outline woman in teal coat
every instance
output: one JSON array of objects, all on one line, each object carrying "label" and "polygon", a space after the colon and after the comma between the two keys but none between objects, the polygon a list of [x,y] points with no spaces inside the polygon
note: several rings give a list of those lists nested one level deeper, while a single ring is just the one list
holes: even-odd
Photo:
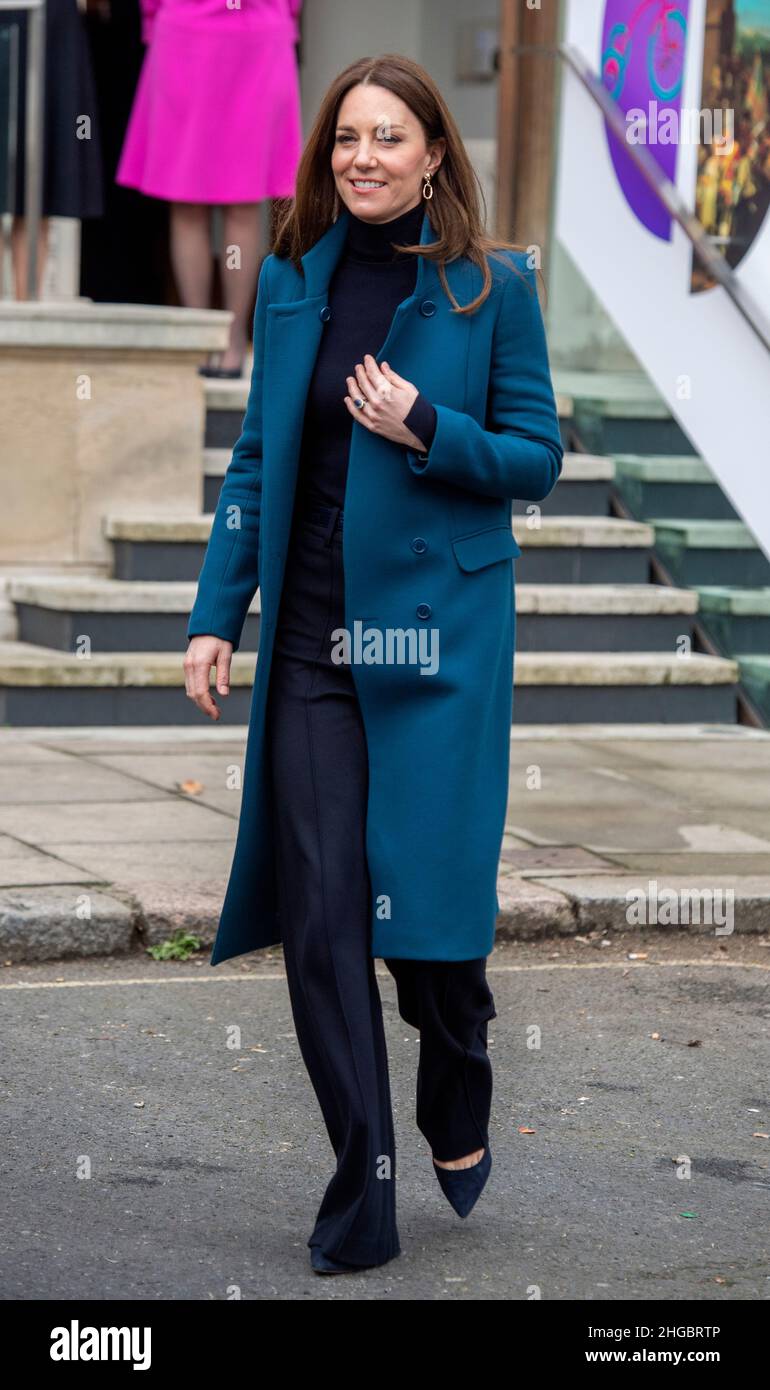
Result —
[{"label": "woman in teal coat", "polygon": [[[305,147],[295,191],[260,274],[254,325],[254,362],[246,415],[223,483],[188,628],[186,693],[212,719],[221,714],[208,689],[213,665],[218,693],[227,694],[230,661],[257,586],[261,593],[261,626],[235,853],[211,964],[282,941],[300,1046],[339,1161],[309,1242],[315,1269],[333,1273],[380,1263],[399,1252],[394,1203],[394,1151],[384,1038],[372,959],[380,956],[396,978],[401,1015],[420,1028],[417,1123],[432,1145],[435,1175],[456,1211],[466,1216],[489,1172],[487,1020],[496,1015],[482,967],[494,944],[497,870],[507,803],[515,628],[512,498],[539,503],[558,482],[563,454],[535,274],[524,251],[484,234],[477,182],[455,123],[429,73],[406,57],[387,55],[354,63],[331,84]],[[345,419],[348,448],[328,450]],[[397,290],[405,263],[411,267],[411,294]]]}]

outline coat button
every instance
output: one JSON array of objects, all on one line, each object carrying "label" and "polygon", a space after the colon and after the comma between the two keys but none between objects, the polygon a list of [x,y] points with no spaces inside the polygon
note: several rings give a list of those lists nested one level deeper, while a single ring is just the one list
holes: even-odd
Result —
[{"label": "coat button", "polygon": [[331,316],[331,310],[330,306],[326,305],[319,312],[319,316],[321,320],[325,322],[329,320]]},{"label": "coat button", "polygon": [[432,612],[431,605],[424,603],[417,606],[416,613],[417,617],[424,620],[430,618]]},{"label": "coat button", "polygon": [[415,553],[423,553],[427,550],[428,546],[424,538],[420,537],[415,537],[411,542],[411,547]]},{"label": "coat button", "polygon": [[432,300],[427,299],[422,301],[420,308],[421,315],[428,317],[436,313],[436,305]]}]

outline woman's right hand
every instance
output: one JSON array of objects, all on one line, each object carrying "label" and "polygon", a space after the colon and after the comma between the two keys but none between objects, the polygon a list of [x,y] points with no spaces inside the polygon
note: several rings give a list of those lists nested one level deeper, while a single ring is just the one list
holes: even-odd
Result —
[{"label": "woman's right hand", "polygon": [[186,695],[192,699],[203,713],[216,721],[221,717],[221,712],[210,692],[210,672],[212,666],[216,666],[216,688],[218,693],[225,696],[229,693],[230,669],[233,647],[231,642],[214,635],[197,635],[191,639],[184,660]]}]

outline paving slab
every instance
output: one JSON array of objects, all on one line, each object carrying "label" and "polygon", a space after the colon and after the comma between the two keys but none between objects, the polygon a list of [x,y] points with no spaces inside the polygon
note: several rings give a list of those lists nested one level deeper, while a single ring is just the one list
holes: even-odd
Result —
[{"label": "paving slab", "polygon": [[25,815],[20,806],[51,803],[96,802],[103,804],[146,800],[148,790],[131,770],[127,762],[124,770],[131,775],[120,776],[118,772],[80,759],[73,767],[73,758],[54,761],[38,760],[22,768],[18,762],[0,765],[0,808],[19,804],[19,815]]},{"label": "paving slab", "polygon": [[[21,845],[17,855],[0,855],[0,887],[11,888],[28,888],[70,883],[79,884],[83,879],[83,866],[71,863],[50,853],[43,853]],[[103,882],[112,882],[102,872],[88,876]]]},{"label": "paving slab", "polygon": [[0,830],[10,833],[17,829],[23,820],[24,838],[27,842],[43,844],[90,841],[94,843],[117,842],[151,843],[163,840],[229,840],[234,832],[231,819],[205,807],[193,804],[188,798],[165,796],[159,791],[153,799],[106,802],[72,800],[68,802],[26,804],[23,809],[0,807]]},{"label": "paving slab", "polygon": [[239,812],[246,750],[245,744],[236,749],[229,744],[213,753],[188,748],[157,753],[152,751],[99,755],[98,760],[101,765],[112,768],[136,779],[138,784],[157,787],[168,792],[178,793],[183,783],[193,784],[193,789],[183,793],[198,804],[216,808],[228,814],[237,816]]},{"label": "paving slab", "polygon": [[[510,794],[498,883],[498,940],[561,939],[594,931],[626,933],[628,896],[654,882],[674,889],[682,903],[691,892],[717,905],[717,890],[732,888],[735,932],[761,933],[770,923],[770,733],[729,725],[669,726],[571,725],[512,728]],[[163,728],[0,730],[0,761],[10,798],[0,809],[0,888],[7,910],[0,917],[0,949],[8,960],[39,959],[52,949],[63,958],[112,950],[137,954],[182,927],[197,934],[206,948],[213,943],[234,851],[246,728],[178,730]],[[76,905],[96,889],[101,893],[98,930],[83,930]],[[40,940],[34,940],[35,902],[41,919]],[[703,930],[704,923],[694,922],[676,932]]]}]

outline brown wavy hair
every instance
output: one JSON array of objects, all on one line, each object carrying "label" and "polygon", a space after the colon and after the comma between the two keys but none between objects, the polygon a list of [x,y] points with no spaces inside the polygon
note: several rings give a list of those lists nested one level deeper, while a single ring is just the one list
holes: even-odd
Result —
[{"label": "brown wavy hair", "polygon": [[[442,137],[446,142],[444,157],[432,177],[433,198],[424,202],[436,240],[428,245],[398,245],[398,251],[414,253],[436,262],[441,283],[457,313],[472,313],[486,300],[492,288],[492,276],[486,259],[490,255],[502,260],[528,283],[519,270],[497,252],[504,251],[528,251],[526,247],[486,234],[486,206],[482,187],[469,158],[454,119],[435,82],[421,65],[398,53],[358,59],[334,78],[324,97],[300,159],[294,197],[276,200],[276,219],[272,253],[289,259],[301,272],[301,257],[316,243],[338,217],[343,205],[337,190],[331,166],[339,108],[348,90],[359,84],[375,84],[399,96],[420,122],[428,145]],[[479,295],[467,305],[459,305],[448,287],[444,265],[462,255],[480,267],[484,279]]]}]

